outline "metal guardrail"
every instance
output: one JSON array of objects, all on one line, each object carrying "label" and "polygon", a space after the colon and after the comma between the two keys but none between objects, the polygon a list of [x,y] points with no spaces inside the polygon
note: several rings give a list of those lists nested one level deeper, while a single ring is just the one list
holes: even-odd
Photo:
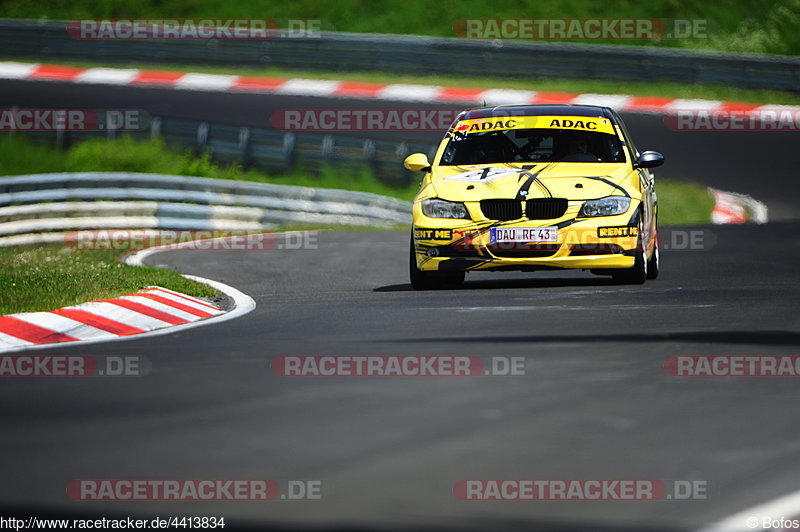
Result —
[{"label": "metal guardrail", "polygon": [[[247,168],[255,168],[271,174],[289,174],[295,172],[316,176],[327,170],[356,173],[366,170],[383,182],[391,186],[406,187],[420,176],[405,169],[402,162],[411,153],[422,152],[433,158],[437,146],[425,143],[412,143],[337,135],[323,135],[311,133],[297,133],[203,122],[152,117],[147,128],[124,132],[136,139],[162,137],[170,146],[202,152],[208,152],[214,160],[226,163],[237,163]],[[43,132],[25,132],[26,136],[34,140],[54,137],[58,147],[63,148],[90,138],[114,138],[121,133],[112,129],[85,131],[60,130]]]},{"label": "metal guardrail", "polygon": [[410,223],[410,203],[393,198],[367,193],[205,178],[150,174],[86,172],[77,173],[35,174],[0,178],[0,246],[63,241],[65,231],[96,229],[112,229],[218,230],[223,231],[273,229],[279,224],[302,223],[367,226],[385,226]]},{"label": "metal guardrail", "polygon": [[317,38],[281,38],[262,40],[79,40],[69,37],[65,22],[0,19],[0,49],[5,58],[95,61],[106,63],[165,63],[191,65],[232,65],[326,71],[377,71],[394,74],[441,74],[475,77],[491,76],[534,79],[549,78],[588,79],[713,84],[777,90],[800,91],[800,57],[740,54],[634,46],[512,41],[487,41],[452,38],[324,32]]}]

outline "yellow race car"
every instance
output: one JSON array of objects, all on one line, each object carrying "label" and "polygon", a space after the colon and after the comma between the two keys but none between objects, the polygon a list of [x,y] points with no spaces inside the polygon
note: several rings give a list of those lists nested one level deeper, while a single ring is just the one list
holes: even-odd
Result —
[{"label": "yellow race car", "polygon": [[405,168],[426,173],[413,205],[413,222],[410,251],[410,282],[416,290],[454,287],[463,283],[466,272],[481,270],[507,270],[586,269],[596,274],[611,275],[617,282],[638,284],[658,276],[657,203],[653,174],[648,169],[661,165],[665,159],[656,151],[638,152],[618,114],[610,108],[584,105],[531,105],[478,108],[462,112],[451,126],[437,149],[433,163],[420,152],[406,157]]}]

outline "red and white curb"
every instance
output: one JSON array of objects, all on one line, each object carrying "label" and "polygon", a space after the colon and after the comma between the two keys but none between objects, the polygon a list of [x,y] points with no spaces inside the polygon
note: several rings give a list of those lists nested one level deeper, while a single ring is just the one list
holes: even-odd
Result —
[{"label": "red and white curb", "polygon": [[710,188],[708,189],[715,201],[715,205],[711,215],[711,220],[713,224],[737,224],[751,222],[760,224],[767,223],[768,219],[768,209],[766,205],[748,195],[730,192]]},{"label": "red and white curb", "polygon": [[116,298],[100,300],[62,308],[47,312],[31,312],[0,316],[0,351],[34,345],[79,341],[91,339],[105,339],[133,335],[171,326],[184,324],[221,314],[223,310],[199,299],[158,287],[149,287],[141,291]]},{"label": "red and white curb", "polygon": [[[190,275],[182,275],[189,279],[206,284],[227,295],[233,303],[233,308],[227,311],[200,299],[160,287],[148,287],[140,291],[117,298],[94,301],[46,312],[32,312],[0,316],[0,353],[32,349],[71,345],[75,342],[91,343],[121,340],[166,334],[237,318],[252,311],[257,306],[251,297],[230,286],[219,282]],[[144,258],[160,251],[179,249],[182,245],[173,245],[146,249],[127,257],[126,264],[141,265]]]},{"label": "red and white curb", "polygon": [[285,95],[371,99],[432,103],[452,103],[473,105],[534,104],[575,104],[608,106],[620,111],[666,114],[675,111],[754,111],[800,109],[796,107],[776,105],[766,105],[708,100],[585,93],[551,92],[506,89],[450,87],[412,84],[388,84],[314,79],[258,77],[115,68],[82,68],[34,63],[0,62],[0,79],[12,79],[42,81],[53,81],[120,86],[151,87],[214,92],[268,93]]}]

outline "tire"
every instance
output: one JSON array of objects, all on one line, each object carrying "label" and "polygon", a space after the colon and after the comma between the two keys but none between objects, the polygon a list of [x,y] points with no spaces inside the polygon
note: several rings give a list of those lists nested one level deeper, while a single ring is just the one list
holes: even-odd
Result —
[{"label": "tire", "polygon": [[643,284],[649,278],[648,267],[650,262],[646,258],[646,244],[643,240],[643,230],[644,226],[643,221],[643,216],[640,214],[638,223],[639,235],[637,240],[635,261],[633,267],[629,269],[616,270],[611,274],[614,281],[620,284]]},{"label": "tire", "polygon": [[653,254],[651,258],[647,263],[647,280],[654,280],[658,278],[660,266],[660,256],[658,240],[658,233],[656,229],[656,237],[654,241],[654,245]]},{"label": "tire", "polygon": [[412,238],[410,245],[409,270],[410,283],[415,290],[438,290],[442,289],[455,288],[461,285],[465,278],[465,272],[461,271],[448,272],[434,271],[422,271],[417,268],[414,243]]}]

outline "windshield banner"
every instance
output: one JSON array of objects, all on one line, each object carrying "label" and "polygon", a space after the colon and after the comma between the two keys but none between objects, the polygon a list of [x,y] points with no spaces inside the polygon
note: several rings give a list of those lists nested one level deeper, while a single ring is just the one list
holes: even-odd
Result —
[{"label": "windshield banner", "polygon": [[522,129],[561,129],[594,132],[598,132],[615,135],[614,127],[608,119],[600,117],[568,116],[510,116],[506,117],[494,117],[464,120],[457,123],[453,131],[468,134],[499,130]]}]

